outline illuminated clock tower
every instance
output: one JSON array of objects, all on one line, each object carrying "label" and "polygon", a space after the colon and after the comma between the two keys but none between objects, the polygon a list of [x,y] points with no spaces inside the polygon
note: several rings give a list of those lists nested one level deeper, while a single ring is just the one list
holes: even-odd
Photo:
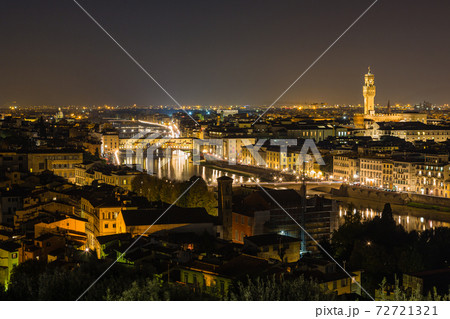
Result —
[{"label": "illuminated clock tower", "polygon": [[376,92],[376,88],[374,84],[374,74],[372,74],[369,66],[368,71],[368,72],[365,76],[365,82],[363,87],[364,105],[364,114],[367,115],[374,115],[375,113],[374,103],[374,99]]}]

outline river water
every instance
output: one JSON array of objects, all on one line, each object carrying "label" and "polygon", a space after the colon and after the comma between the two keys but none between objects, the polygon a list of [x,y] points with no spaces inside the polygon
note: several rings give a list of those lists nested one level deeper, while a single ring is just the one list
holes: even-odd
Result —
[{"label": "river water", "polygon": [[[414,230],[420,232],[428,229],[432,229],[438,227],[450,227],[450,214],[420,210],[412,208],[402,209],[396,210],[396,206],[392,206],[393,217],[397,224],[402,225],[405,230],[409,232]],[[345,218],[345,214],[352,214],[359,213],[363,220],[370,220],[377,216],[381,217],[384,204],[372,204],[368,203],[360,205],[351,205],[347,203],[341,202],[339,204],[339,225],[343,225]]]},{"label": "river water", "polygon": [[[153,166],[154,175],[160,178],[181,181],[188,180],[194,175],[202,177],[209,185],[213,185],[217,182],[217,178],[223,176],[228,176],[234,179],[234,184],[245,184],[251,181],[251,176],[228,171],[209,166],[203,162],[199,165],[195,165],[187,154],[179,156],[172,156],[168,161],[161,158],[155,159]],[[393,215],[396,222],[404,227],[408,231],[423,231],[427,229],[432,229],[436,227],[450,227],[450,214],[403,206],[392,205]],[[363,220],[368,220],[381,215],[383,209],[384,203],[349,199],[344,201],[339,201],[339,218],[338,225],[343,224],[345,214],[358,212],[362,217]]]},{"label": "river water", "polygon": [[193,176],[200,176],[209,184],[215,184],[220,176],[228,176],[233,178],[235,184],[243,184],[251,181],[251,175],[230,172],[212,167],[204,163],[197,165],[193,163],[189,156],[172,156],[172,158],[168,160],[162,158],[154,159],[153,169],[154,175],[160,178],[181,181],[189,180]]}]

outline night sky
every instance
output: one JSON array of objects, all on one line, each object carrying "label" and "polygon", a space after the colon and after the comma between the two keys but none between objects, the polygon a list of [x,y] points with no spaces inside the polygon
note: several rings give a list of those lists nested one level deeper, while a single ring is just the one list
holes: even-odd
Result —
[{"label": "night sky", "polygon": [[[79,0],[81,4],[183,105],[226,105],[233,104],[269,105],[371,4],[372,0],[216,1],[171,0],[155,1]],[[10,105],[14,100],[19,105],[128,105],[132,104],[145,105],[175,104],[70,0],[46,1],[0,0],[0,105]],[[277,104],[316,102],[343,104],[362,103],[362,78],[369,64],[376,77],[377,92],[376,103],[418,103],[425,100],[438,104],[450,103],[450,2],[439,0],[380,0]]]}]

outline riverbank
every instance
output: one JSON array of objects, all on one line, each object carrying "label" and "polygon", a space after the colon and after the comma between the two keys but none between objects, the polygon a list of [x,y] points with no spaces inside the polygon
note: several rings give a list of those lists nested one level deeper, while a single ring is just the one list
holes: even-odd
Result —
[{"label": "riverbank", "polygon": [[450,212],[450,199],[441,197],[401,192],[396,192],[386,191],[370,188],[346,185],[342,185],[339,189],[332,190],[332,194],[336,196],[343,197],[359,198],[365,200],[370,200],[410,207],[412,208],[429,209],[444,212]]}]

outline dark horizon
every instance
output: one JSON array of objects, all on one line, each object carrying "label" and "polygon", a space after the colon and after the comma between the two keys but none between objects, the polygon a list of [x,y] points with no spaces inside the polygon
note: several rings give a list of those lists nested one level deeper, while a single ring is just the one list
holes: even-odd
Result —
[{"label": "dark horizon", "polygon": [[[149,3],[110,1],[80,1],[81,5],[183,105],[269,105],[370,5],[373,1],[325,1],[284,1],[275,3],[268,1],[232,1],[212,3],[208,1],[153,1]],[[20,105],[171,105],[175,104],[88,18],[73,1],[45,1],[45,3],[30,1],[0,3],[0,40],[4,49],[0,51],[1,70],[0,85],[0,105],[6,106],[15,101]],[[447,2],[409,0],[387,1],[379,0],[276,105],[319,102],[331,104],[363,104],[362,91],[363,76],[370,64],[377,88],[376,103],[383,105],[387,103],[415,104],[425,100],[440,105],[450,102],[448,92],[450,81],[448,57],[450,53],[450,44],[444,40],[450,25],[447,15],[450,6]]]}]

